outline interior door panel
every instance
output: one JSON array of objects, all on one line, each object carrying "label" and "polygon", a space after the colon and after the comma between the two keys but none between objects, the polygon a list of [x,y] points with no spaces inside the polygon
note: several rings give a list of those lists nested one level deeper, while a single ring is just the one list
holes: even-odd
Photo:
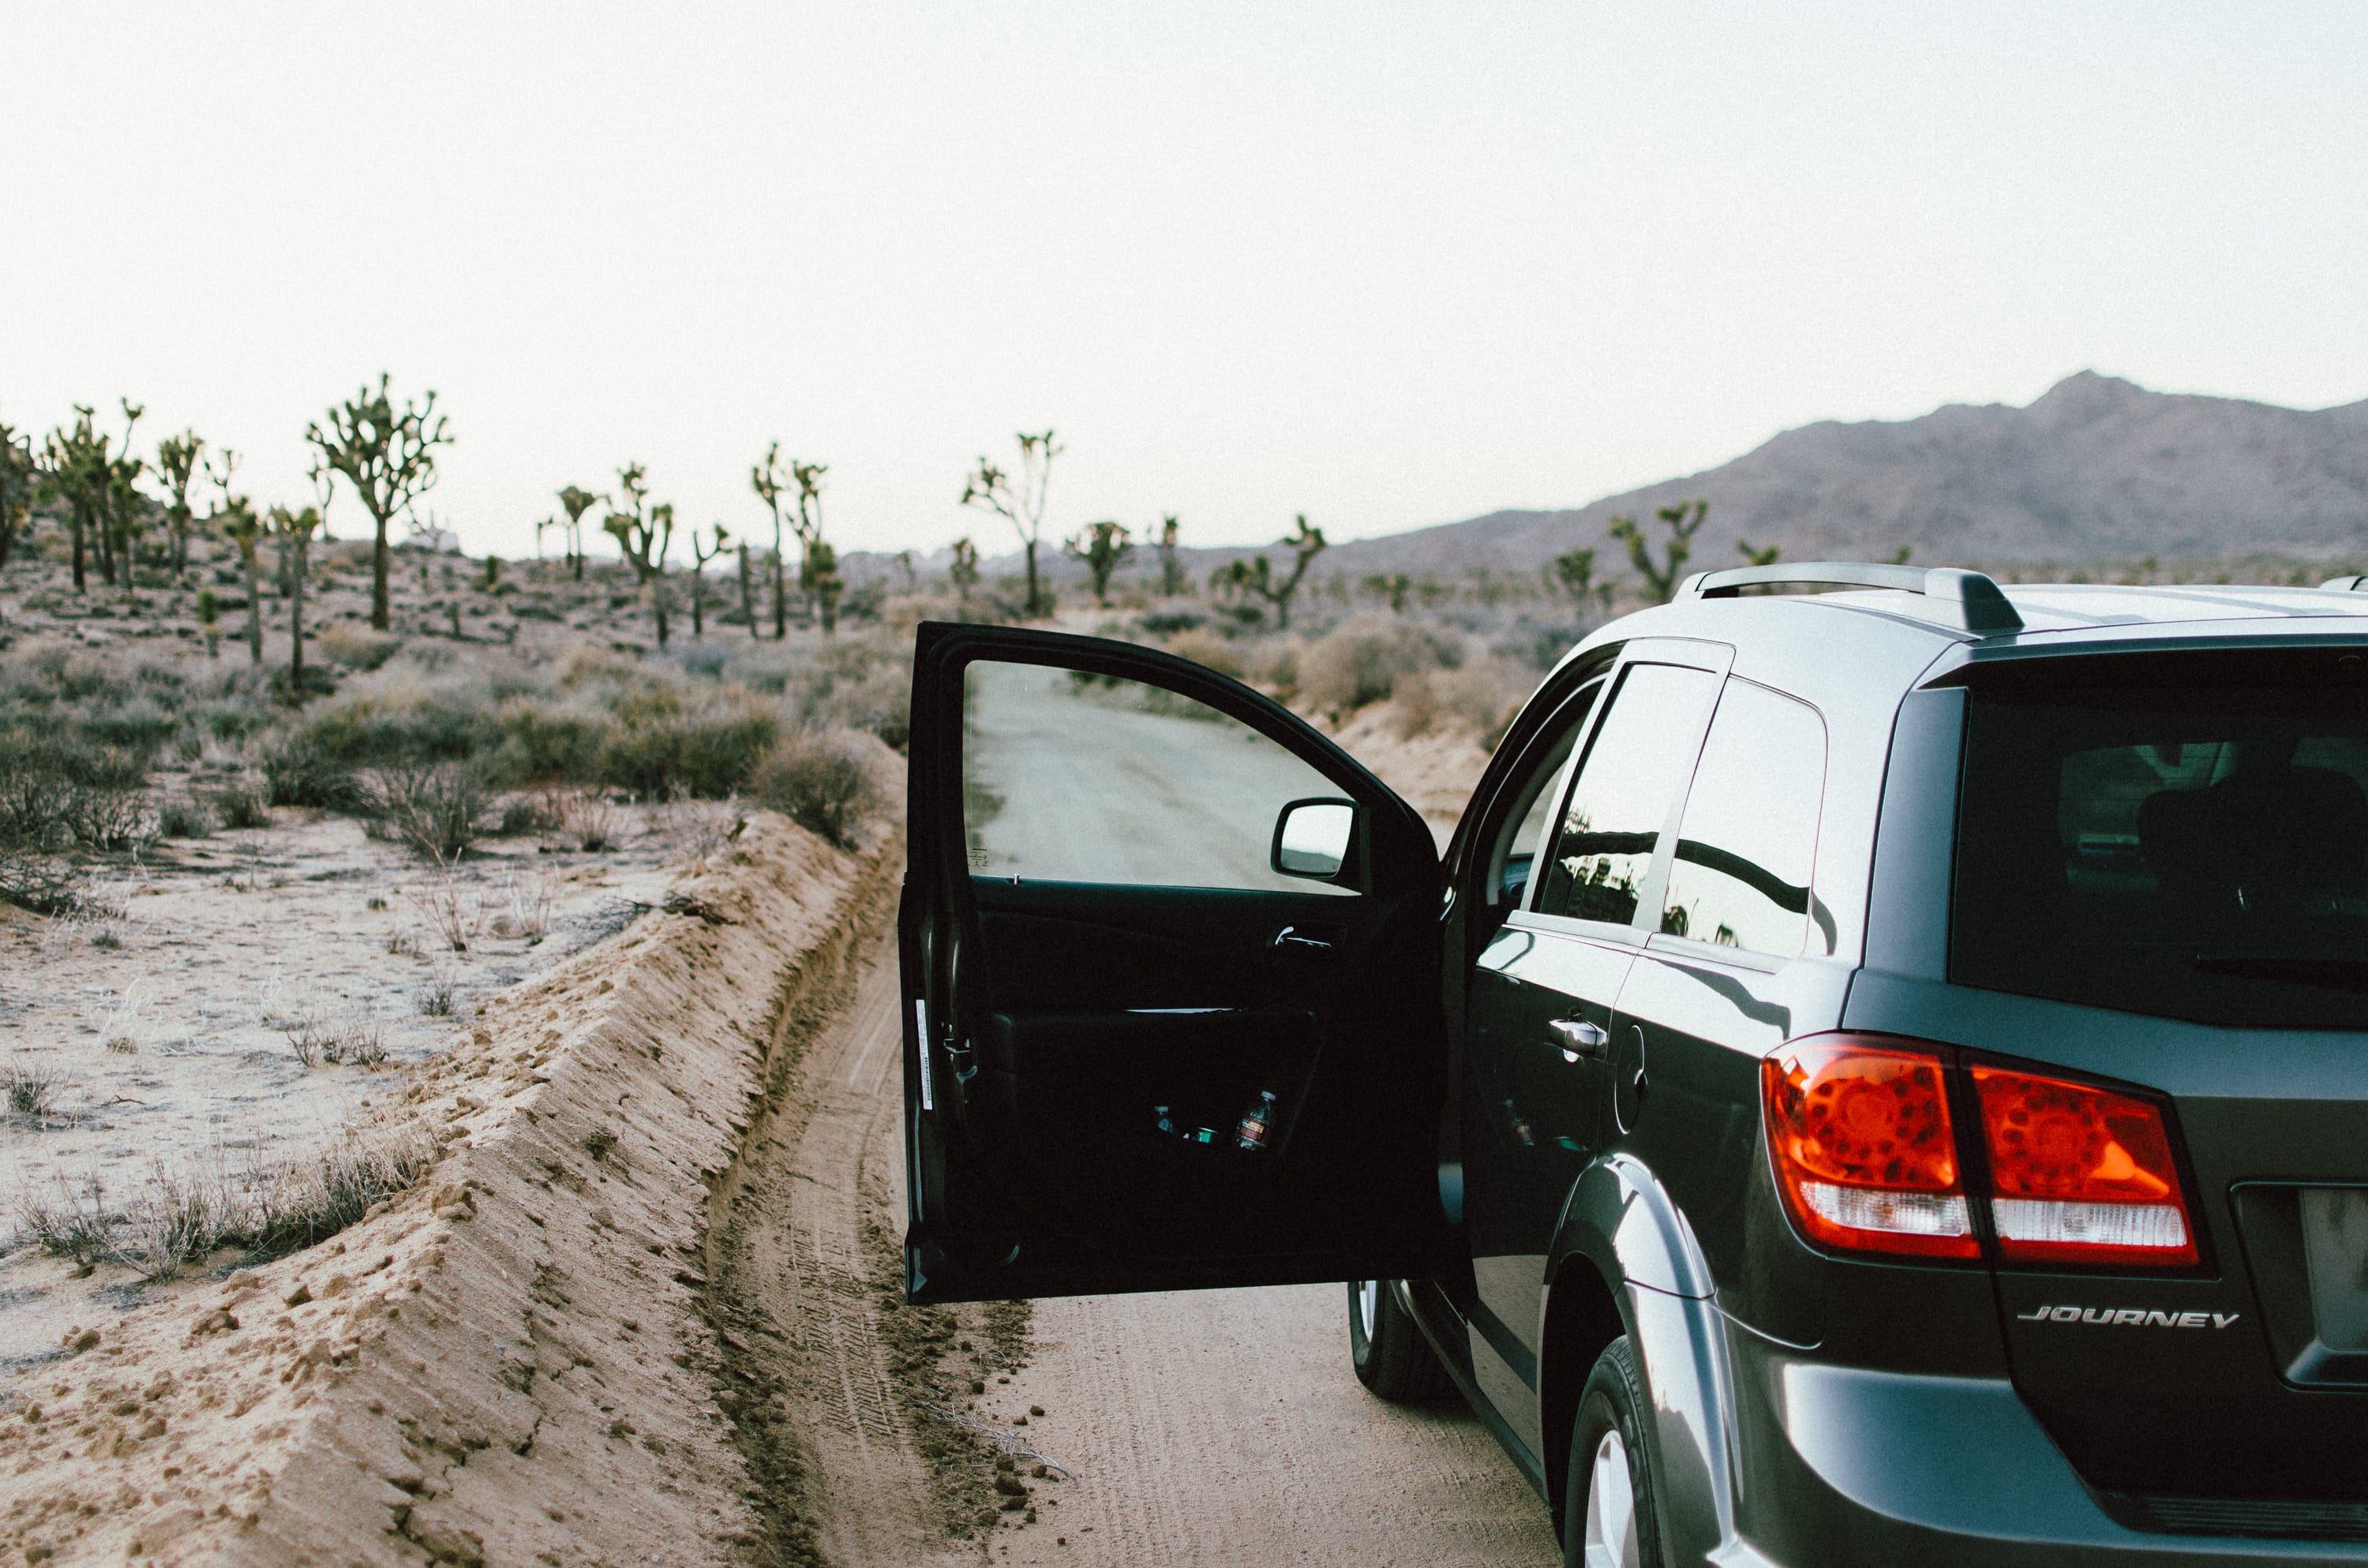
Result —
[{"label": "interior door panel", "polygon": [[[1120,643],[1009,629],[923,627],[916,664],[910,869],[902,929],[908,1002],[909,1294],[921,1301],[1287,1282],[1429,1272],[1445,1253],[1434,1136],[1444,1096],[1436,858],[1419,817],[1322,737],[1266,699],[1197,665]],[[1337,878],[1295,880],[1269,870],[1276,768],[1251,752],[1279,745],[1318,787],[1295,791],[1355,802],[1350,851]],[[1235,880],[1236,886],[1165,886],[1158,876]],[[1039,863],[1070,871],[1060,881],[1030,876]],[[963,767],[965,744],[995,761]]]}]

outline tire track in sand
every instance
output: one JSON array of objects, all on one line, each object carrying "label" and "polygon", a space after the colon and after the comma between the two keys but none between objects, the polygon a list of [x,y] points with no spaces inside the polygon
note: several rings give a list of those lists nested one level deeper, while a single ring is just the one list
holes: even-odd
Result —
[{"label": "tire track in sand", "polygon": [[[1037,1301],[1029,1365],[995,1381],[1017,1324],[1008,1308],[941,1311],[958,1338],[940,1343],[946,1370],[963,1389],[976,1374],[985,1392],[962,1403],[1001,1427],[1030,1412],[1026,1441],[1077,1473],[1075,1483],[1030,1479],[1038,1522],[988,1509],[982,1526],[987,1451],[911,1426],[882,1323],[910,1342],[913,1309],[892,1306],[902,1210],[900,1030],[893,947],[877,934],[856,946],[839,1003],[754,1129],[727,1207],[735,1299],[762,1307],[777,1338],[762,1339],[810,1466],[800,1506],[820,1555],[838,1568],[896,1568],[942,1562],[1059,1563],[1130,1568],[1172,1564],[1554,1564],[1561,1560],[1543,1506],[1479,1423],[1459,1402],[1410,1409],[1380,1403],[1357,1384],[1348,1360],[1344,1293],[1338,1285]],[[949,1539],[948,1521],[977,1530],[983,1542]]]}]

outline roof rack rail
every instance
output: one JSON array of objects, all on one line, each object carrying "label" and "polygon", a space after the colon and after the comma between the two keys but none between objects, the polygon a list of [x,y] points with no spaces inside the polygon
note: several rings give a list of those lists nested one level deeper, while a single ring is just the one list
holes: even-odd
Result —
[{"label": "roof rack rail", "polygon": [[2025,623],[1993,579],[1982,573],[1952,568],[1926,568],[1890,564],[1819,562],[1743,567],[1694,574],[1684,581],[1675,595],[1678,599],[1733,597],[1746,585],[1816,585],[1884,589],[1919,595],[1948,613],[1944,618],[1972,632],[1984,635],[2021,631]]},{"label": "roof rack rail", "polygon": [[2368,591],[2368,576],[2353,575],[2345,575],[2330,578],[2317,585],[2322,590],[2343,592],[2358,592]]}]

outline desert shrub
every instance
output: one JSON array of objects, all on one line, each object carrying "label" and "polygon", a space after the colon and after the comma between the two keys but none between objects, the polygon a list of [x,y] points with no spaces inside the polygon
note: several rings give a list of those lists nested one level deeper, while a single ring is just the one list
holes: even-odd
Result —
[{"label": "desert shrub", "polygon": [[184,796],[173,796],[167,798],[158,809],[158,831],[163,837],[179,839],[202,838],[211,835],[216,825],[213,814],[200,800]]},{"label": "desert shrub", "polygon": [[1423,670],[1460,664],[1460,647],[1445,634],[1404,617],[1364,614],[1350,617],[1307,645],[1296,660],[1296,696],[1306,704],[1337,717],[1391,696],[1399,678]]},{"label": "desert shrub", "polygon": [[515,794],[504,801],[497,830],[501,836],[524,836],[557,831],[562,825],[561,798],[556,790],[547,790],[540,794]]},{"label": "desert shrub", "polygon": [[444,862],[460,858],[473,842],[487,802],[483,779],[472,764],[449,762],[431,765],[380,768],[365,784],[363,799],[373,831],[404,843],[424,858]]},{"label": "desert shrub", "polygon": [[308,743],[326,757],[349,767],[393,766],[472,758],[499,744],[502,735],[495,714],[479,695],[444,686],[394,694],[367,693],[323,706],[306,722],[302,732]]},{"label": "desert shrub", "polygon": [[41,851],[39,847],[0,843],[0,901],[42,915],[68,915],[79,907],[87,888],[87,880],[71,865]]},{"label": "desert shrub", "polygon": [[363,801],[363,793],[353,768],[323,746],[310,731],[295,731],[267,737],[256,748],[254,758],[265,777],[268,804],[348,810]]},{"label": "desert shrub", "polygon": [[502,704],[496,720],[502,735],[499,764],[503,776],[518,782],[578,780],[593,778],[598,770],[602,741],[612,727],[609,717],[572,701],[556,702],[516,696]]},{"label": "desert shrub", "polygon": [[727,697],[698,710],[684,710],[678,703],[633,699],[620,706],[617,723],[602,737],[595,772],[601,782],[657,800],[677,793],[718,799],[741,790],[758,758],[780,733],[779,717],[744,696]]},{"label": "desert shrub", "polygon": [[901,751],[909,739],[910,665],[908,642],[875,631],[821,641],[772,675],[795,723],[807,728],[864,730]]},{"label": "desert shrub", "polygon": [[26,729],[0,732],[0,841],[20,847],[43,847],[63,835],[94,848],[120,847],[143,838],[154,825],[145,803],[148,756],[121,747],[91,744],[70,733]]},{"label": "desert shrub", "polygon": [[1239,650],[1220,633],[1211,629],[1195,617],[1193,623],[1178,631],[1167,639],[1167,651],[1178,657],[1193,661],[1231,677],[1241,678],[1247,671],[1247,665]]},{"label": "desert shrub", "polygon": [[1498,733],[1535,684],[1534,674],[1490,657],[1452,668],[1439,668],[1401,676],[1395,684],[1395,726],[1401,736],[1410,737],[1452,722],[1490,738]]},{"label": "desert shrub", "polygon": [[841,847],[852,846],[854,831],[881,799],[860,738],[846,732],[800,730],[781,738],[762,754],[750,782],[750,795],[761,803],[780,812],[816,835]]},{"label": "desert shrub", "polygon": [[270,791],[266,781],[252,775],[243,775],[231,782],[218,786],[206,792],[206,798],[222,826],[234,830],[265,827],[270,824]]},{"label": "desert shrub", "polygon": [[323,658],[348,669],[366,672],[379,669],[403,647],[402,639],[379,634],[347,623],[338,622],[324,626],[313,638],[315,649]]}]

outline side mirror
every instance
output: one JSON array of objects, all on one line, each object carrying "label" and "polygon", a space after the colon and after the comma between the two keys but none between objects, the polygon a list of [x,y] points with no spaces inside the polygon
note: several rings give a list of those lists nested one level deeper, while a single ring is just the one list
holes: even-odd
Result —
[{"label": "side mirror", "polygon": [[1325,881],[1337,880],[1347,862],[1352,842],[1357,809],[1353,801],[1343,799],[1317,798],[1292,801],[1283,807],[1278,818],[1271,851],[1271,869],[1282,875]]}]

